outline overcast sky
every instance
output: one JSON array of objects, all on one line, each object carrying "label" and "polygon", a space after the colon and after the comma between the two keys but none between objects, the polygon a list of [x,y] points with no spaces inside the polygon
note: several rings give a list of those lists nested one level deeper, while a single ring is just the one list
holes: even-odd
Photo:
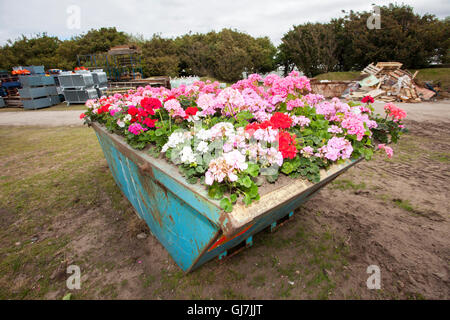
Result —
[{"label": "overcast sky", "polygon": [[[248,33],[253,36],[268,36],[277,46],[283,34],[296,25],[308,22],[325,22],[334,17],[343,16],[341,10],[370,11],[373,4],[384,5],[394,1],[310,0],[306,1],[284,0],[164,0],[110,0],[106,1],[92,0],[33,0],[0,0],[0,45],[5,44],[8,39],[14,40],[22,34],[29,36],[46,31],[50,35],[55,35],[62,39],[66,39],[94,28],[115,26],[118,30],[150,38],[154,33],[159,33],[164,37],[175,37],[192,31],[201,33],[224,28],[231,28]],[[430,13],[442,18],[450,15],[450,0],[416,0],[414,1],[398,1],[414,7],[419,14]],[[78,7],[80,12],[80,20],[76,19]],[[69,21],[72,28],[67,27]],[[73,5],[77,6],[73,12]],[[77,21],[80,21],[78,30]]]}]

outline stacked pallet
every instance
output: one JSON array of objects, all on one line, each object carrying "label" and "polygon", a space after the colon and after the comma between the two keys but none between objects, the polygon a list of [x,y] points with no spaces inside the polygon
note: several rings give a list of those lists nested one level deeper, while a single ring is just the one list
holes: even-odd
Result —
[{"label": "stacked pallet", "polygon": [[414,80],[418,72],[411,74],[408,70],[401,69],[403,63],[395,62],[378,62],[375,66],[372,62],[360,73],[365,76],[362,80],[358,82],[359,88],[349,93],[345,98],[352,99],[359,99],[368,95],[379,100],[387,102],[392,102],[396,101],[403,102],[419,102],[423,100],[429,100],[435,93],[425,88],[418,86]]},{"label": "stacked pallet", "polygon": [[60,99],[57,90],[55,82],[53,77],[40,73],[33,73],[30,75],[25,75],[19,76],[19,80],[23,88],[18,89],[20,97],[22,104],[25,109],[33,109],[33,110],[52,106],[60,103]]}]

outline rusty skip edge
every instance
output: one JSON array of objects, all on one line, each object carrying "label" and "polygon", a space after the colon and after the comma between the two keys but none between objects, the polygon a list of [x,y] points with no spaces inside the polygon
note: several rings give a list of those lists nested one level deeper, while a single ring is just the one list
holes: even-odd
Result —
[{"label": "rusty skip edge", "polygon": [[[224,235],[228,237],[238,233],[260,218],[269,214],[278,208],[307,192],[315,186],[315,184],[303,179],[293,179],[290,184],[277,188],[270,192],[261,196],[260,200],[247,207],[243,204],[236,204],[232,212],[227,213],[220,209],[219,201],[208,198],[206,187],[199,184],[192,185],[188,183],[178,170],[174,170],[174,167],[165,160],[154,158],[142,151],[136,150],[127,144],[124,138],[114,133],[110,133],[102,126],[96,123],[90,125],[100,134],[107,134],[121,153],[137,164],[141,170],[151,176],[154,168],[162,172],[169,177],[170,177],[182,187],[192,192],[198,198],[216,208],[220,213],[218,218],[203,212],[199,212],[212,223],[221,228]],[[363,158],[356,160],[347,160],[342,164],[334,164],[327,170],[321,170],[321,180],[317,184],[325,184],[330,182],[351,167],[363,160]],[[154,182],[159,185],[164,189],[168,189],[162,183],[154,178]],[[175,192],[174,195],[180,198],[189,205],[191,204]],[[198,210],[198,208],[193,207],[193,209]]]}]

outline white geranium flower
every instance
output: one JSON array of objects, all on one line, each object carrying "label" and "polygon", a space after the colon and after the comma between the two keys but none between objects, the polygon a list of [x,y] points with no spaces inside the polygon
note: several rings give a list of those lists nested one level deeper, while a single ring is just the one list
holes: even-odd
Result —
[{"label": "white geranium flower", "polygon": [[186,164],[190,164],[196,162],[196,159],[194,154],[190,146],[185,146],[182,150],[180,154],[180,161]]},{"label": "white geranium flower", "polygon": [[211,135],[209,130],[201,129],[194,135],[200,140],[201,140],[205,141],[210,139]]},{"label": "white geranium flower", "polygon": [[197,147],[196,150],[203,154],[207,152],[208,152],[209,148],[208,150],[208,143],[204,141],[201,141]]},{"label": "white geranium flower", "polygon": [[191,141],[192,137],[191,133],[187,131],[183,132],[184,131],[176,131],[170,135],[167,143],[163,146],[162,151],[162,152],[166,152],[169,148],[174,148],[178,146],[180,144],[186,141]]}]

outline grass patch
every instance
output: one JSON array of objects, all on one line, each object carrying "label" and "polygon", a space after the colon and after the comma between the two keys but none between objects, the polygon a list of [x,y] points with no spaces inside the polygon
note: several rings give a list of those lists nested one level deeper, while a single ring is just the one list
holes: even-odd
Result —
[{"label": "grass patch", "polygon": [[231,288],[225,288],[221,290],[221,294],[224,299],[231,300],[245,300],[245,297],[241,294],[235,291]]},{"label": "grass patch", "polygon": [[409,200],[395,199],[393,199],[394,204],[398,207],[409,212],[413,212],[415,211],[411,204]]},{"label": "grass patch", "polygon": [[[129,206],[123,199],[106,166],[106,162],[95,135],[91,128],[42,128],[24,127],[16,128],[0,127],[0,134],[2,138],[0,150],[1,163],[0,196],[0,209],[5,219],[0,220],[0,287],[6,288],[0,292],[3,299],[41,299],[50,291],[64,285],[65,277],[56,281],[50,281],[50,276],[57,270],[65,256],[71,252],[71,240],[80,235],[80,230],[68,231],[67,227],[80,215],[91,209],[104,205],[106,196],[112,204],[121,201],[121,211],[124,212]],[[114,263],[106,263],[97,267],[104,269],[114,269]],[[23,279],[11,286],[11,277]]]},{"label": "grass patch", "polygon": [[[435,84],[439,82],[441,83],[441,88],[445,91],[450,92],[450,68],[425,68],[423,69],[418,69],[419,73],[417,75],[415,79],[421,82],[431,82]],[[411,74],[418,70],[410,70]]]},{"label": "grass patch", "polygon": [[262,287],[265,285],[266,281],[266,276],[262,274],[261,274],[253,277],[251,281],[249,282],[249,286],[254,287],[252,288],[257,288]]},{"label": "grass patch", "polygon": [[358,71],[354,71],[356,72],[351,71],[353,72],[332,72],[321,74],[313,78],[320,80],[327,80],[344,81],[348,81],[353,80],[359,77],[362,74]]},{"label": "grass patch", "polygon": [[364,182],[357,184],[354,182],[350,180],[346,179],[338,179],[340,180],[335,180],[331,183],[332,185],[332,189],[347,190],[351,190],[355,191],[362,190],[366,188],[366,184]]},{"label": "grass patch", "polygon": [[450,153],[445,153],[435,152],[437,153],[432,153],[430,157],[433,160],[443,163],[450,163]]}]

